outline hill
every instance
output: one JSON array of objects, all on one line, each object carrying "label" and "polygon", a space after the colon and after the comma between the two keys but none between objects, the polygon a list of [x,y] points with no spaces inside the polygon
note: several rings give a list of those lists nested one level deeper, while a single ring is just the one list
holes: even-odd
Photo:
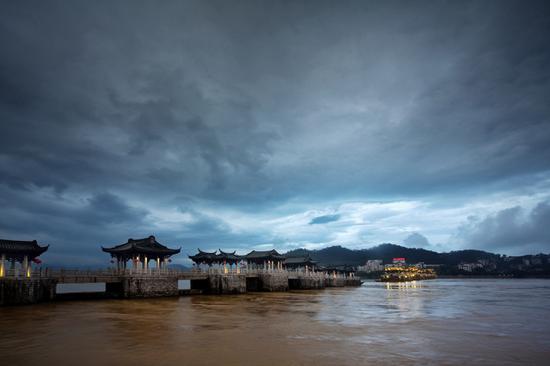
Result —
[{"label": "hill", "polygon": [[317,250],[298,249],[290,251],[285,254],[288,257],[292,257],[310,255],[313,260],[318,261],[320,265],[351,265],[355,266],[362,265],[368,260],[373,259],[381,259],[386,263],[391,263],[392,259],[396,257],[404,257],[410,263],[423,262],[427,264],[439,264],[454,265],[464,262],[473,262],[483,259],[499,259],[500,255],[478,250],[463,250],[444,253],[440,253],[420,248],[409,248],[398,245],[386,243],[367,249],[354,250],[338,246],[333,246]]}]

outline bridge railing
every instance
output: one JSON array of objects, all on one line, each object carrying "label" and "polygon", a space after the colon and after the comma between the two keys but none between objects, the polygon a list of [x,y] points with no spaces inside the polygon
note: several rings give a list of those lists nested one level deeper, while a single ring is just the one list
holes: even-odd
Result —
[{"label": "bridge railing", "polygon": [[299,269],[274,269],[252,268],[211,268],[205,269],[195,268],[191,269],[193,273],[218,274],[243,274],[250,275],[269,274],[284,273],[296,278],[347,278],[352,278],[354,274],[348,274],[337,272],[322,271]]},{"label": "bridge railing", "polygon": [[42,278],[49,277],[49,271],[46,269],[29,269],[28,271],[21,268],[6,268],[0,276],[0,278],[14,279],[37,278]]},{"label": "bridge railing", "polygon": [[175,269],[167,268],[133,269],[118,270],[114,268],[110,268],[94,270],[70,269],[58,269],[41,268],[26,272],[21,269],[5,269],[3,278],[18,278],[18,279],[31,278],[37,279],[44,278],[84,278],[101,277],[105,278],[114,277],[132,276],[151,277],[186,277],[195,275],[198,276],[212,274],[223,274],[227,275],[236,274],[254,275],[267,274],[285,274],[297,278],[351,278],[354,274],[348,275],[343,273],[331,272],[326,272],[298,269],[294,270],[276,269],[236,268],[216,268],[202,269],[194,268],[190,270]]},{"label": "bridge railing", "polygon": [[102,277],[106,278],[113,277],[134,276],[153,277],[175,277],[187,274],[192,274],[195,272],[189,271],[185,271],[178,269],[158,269],[154,268],[148,269],[133,269],[119,270],[112,268],[90,270],[82,269],[57,269],[43,268],[33,269],[27,272],[19,268],[14,269],[5,269],[2,278],[9,278],[22,279],[29,278],[33,279],[50,278],[64,278],[73,277],[81,278]]},{"label": "bridge railing", "polygon": [[93,276],[100,277],[111,277],[132,276],[155,277],[165,277],[178,276],[184,274],[190,274],[192,271],[185,271],[178,269],[158,269],[154,268],[146,269],[127,269],[121,270],[109,268],[108,269],[96,270],[65,270],[65,269],[50,271],[49,274],[50,277],[89,277]]}]

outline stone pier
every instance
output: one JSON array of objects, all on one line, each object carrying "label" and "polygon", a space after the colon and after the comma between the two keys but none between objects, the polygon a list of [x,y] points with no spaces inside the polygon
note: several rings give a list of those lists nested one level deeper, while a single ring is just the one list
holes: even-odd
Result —
[{"label": "stone pier", "polygon": [[345,281],[345,286],[348,287],[358,287],[362,285],[362,282],[360,278],[356,278],[355,277],[351,278],[346,278]]},{"label": "stone pier", "polygon": [[208,292],[214,294],[235,294],[246,293],[247,289],[246,283],[246,276],[243,274],[212,274],[208,276],[209,287]]},{"label": "stone pier", "polygon": [[346,282],[346,279],[341,277],[330,277],[325,280],[326,287],[344,287]]},{"label": "stone pier", "polygon": [[272,273],[261,273],[258,275],[260,284],[260,290],[263,291],[274,292],[289,291],[289,280],[287,272],[274,272]]},{"label": "stone pier", "polygon": [[326,286],[325,282],[325,278],[321,277],[315,277],[312,276],[308,277],[302,277],[291,279],[289,279],[289,288],[299,290],[320,289],[324,289]]},{"label": "stone pier", "polygon": [[57,280],[51,279],[20,279],[2,278],[0,281],[0,306],[9,305],[22,305],[54,300],[55,296]]},{"label": "stone pier", "polygon": [[112,284],[114,286],[107,286],[107,291],[116,294],[118,291],[118,296],[125,298],[163,297],[174,296],[178,296],[179,294],[177,278],[171,277],[123,277],[121,282]]}]

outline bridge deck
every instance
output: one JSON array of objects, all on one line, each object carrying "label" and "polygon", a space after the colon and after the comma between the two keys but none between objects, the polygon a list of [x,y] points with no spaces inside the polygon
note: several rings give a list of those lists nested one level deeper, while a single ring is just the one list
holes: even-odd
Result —
[{"label": "bridge deck", "polygon": [[[36,271],[31,274],[31,279],[53,279],[60,283],[114,283],[123,281],[126,278],[162,279],[171,278],[179,280],[206,280],[211,275],[243,275],[247,277],[257,277],[263,274],[279,274],[288,276],[289,279],[312,278],[328,278],[334,276],[319,272],[288,271],[282,270],[264,270],[260,269],[235,271],[237,270],[226,271],[215,269],[207,271],[155,270],[157,269],[151,269],[147,271],[139,270],[127,270],[123,271],[109,270],[52,270]],[[25,278],[22,274],[7,277]]]}]

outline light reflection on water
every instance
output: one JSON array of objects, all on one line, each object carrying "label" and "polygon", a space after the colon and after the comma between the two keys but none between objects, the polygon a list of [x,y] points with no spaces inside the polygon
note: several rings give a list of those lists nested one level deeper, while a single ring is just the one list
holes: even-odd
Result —
[{"label": "light reflection on water", "polygon": [[0,309],[0,359],[10,365],[78,364],[82,366],[101,364],[132,365],[148,364],[161,365],[185,364],[256,365],[339,365],[374,364],[546,364],[550,353],[550,280],[447,280],[439,279],[406,284],[366,282],[361,288],[343,288],[285,293],[265,293],[231,296],[198,296],[166,299],[120,300],[56,303]]}]

